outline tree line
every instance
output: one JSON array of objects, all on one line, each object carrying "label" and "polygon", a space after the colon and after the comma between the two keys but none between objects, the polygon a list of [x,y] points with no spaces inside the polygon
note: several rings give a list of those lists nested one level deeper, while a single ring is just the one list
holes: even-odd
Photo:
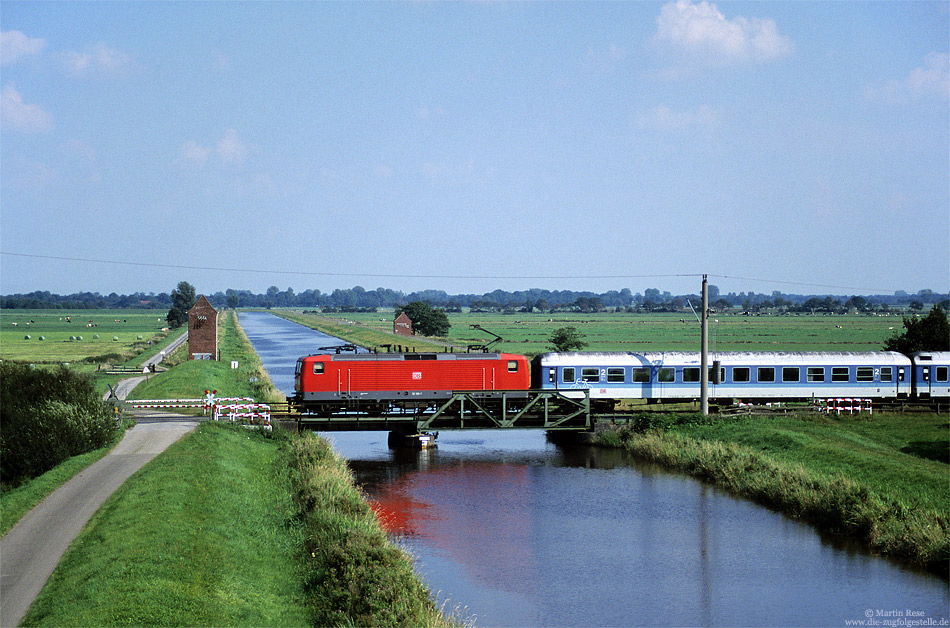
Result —
[{"label": "tree line", "polygon": [[[467,308],[477,312],[580,312],[617,311],[644,312],[682,312],[699,306],[699,294],[674,295],[653,287],[637,294],[626,288],[604,292],[535,289],[520,291],[497,290],[481,294],[452,294],[439,290],[424,290],[407,293],[385,288],[367,290],[360,286],[328,292],[312,289],[298,293],[289,287],[283,290],[271,285],[264,293],[232,289],[205,294],[211,304],[218,309],[244,307],[299,307],[341,312],[372,311],[377,308],[392,308],[418,301],[439,307],[451,313]],[[893,308],[922,311],[927,304],[936,304],[950,310],[950,295],[923,289],[915,294],[899,291],[892,295],[841,296],[788,294],[775,291],[770,294],[756,293],[721,293],[717,286],[709,285],[710,306],[721,310],[738,308],[750,312],[768,311],[789,312],[840,313],[848,311],[885,312]],[[88,292],[59,295],[44,291],[0,296],[0,308],[39,309],[106,309],[141,308],[168,309],[173,306],[173,291],[166,293],[101,294]]]}]

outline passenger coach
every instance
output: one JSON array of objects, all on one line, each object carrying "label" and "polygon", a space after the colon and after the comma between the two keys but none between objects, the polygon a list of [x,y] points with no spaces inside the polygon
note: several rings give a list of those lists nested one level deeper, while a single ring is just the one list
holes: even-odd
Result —
[{"label": "passenger coach", "polygon": [[950,352],[918,352],[910,354],[913,364],[913,383],[915,394],[922,399],[950,398]]},{"label": "passenger coach", "polygon": [[[780,399],[787,400],[821,398],[854,397],[877,399],[907,397],[911,394],[911,360],[897,352],[800,353],[784,352],[757,353],[743,352],[709,353],[709,398],[715,401]],[[537,356],[532,363],[533,388],[566,391],[588,389],[591,400],[647,399],[654,400],[698,399],[700,395],[700,354],[695,352],[619,353],[547,353]]]}]

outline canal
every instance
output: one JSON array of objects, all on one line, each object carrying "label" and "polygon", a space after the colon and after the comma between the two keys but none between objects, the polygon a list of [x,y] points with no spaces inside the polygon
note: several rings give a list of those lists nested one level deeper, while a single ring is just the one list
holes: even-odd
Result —
[{"label": "canal", "polygon": [[[417,569],[441,604],[480,626],[824,626],[865,625],[950,625],[948,583],[869,555],[843,541],[823,538],[810,527],[696,481],[633,461],[624,452],[586,447],[563,448],[547,443],[543,431],[442,431],[434,451],[391,451],[384,432],[324,434],[348,461],[391,536],[417,559]],[[278,388],[291,395],[296,358],[340,341],[264,312],[240,313],[240,322]]]}]

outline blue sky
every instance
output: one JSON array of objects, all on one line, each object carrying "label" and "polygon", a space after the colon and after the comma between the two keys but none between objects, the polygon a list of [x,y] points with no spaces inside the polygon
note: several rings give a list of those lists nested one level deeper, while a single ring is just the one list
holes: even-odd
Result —
[{"label": "blue sky", "polygon": [[722,291],[856,294],[950,288],[950,21],[947,2],[679,2],[391,2],[263,3],[1,2],[0,7],[0,250],[0,292],[167,292],[184,279],[206,294],[227,289],[385,287],[408,291],[431,288],[460,294],[528,288],[699,292],[699,273],[709,273]]}]

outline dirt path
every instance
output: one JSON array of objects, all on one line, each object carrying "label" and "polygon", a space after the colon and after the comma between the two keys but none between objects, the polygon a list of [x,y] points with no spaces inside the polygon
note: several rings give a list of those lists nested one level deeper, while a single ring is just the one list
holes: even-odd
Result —
[{"label": "dirt path", "polygon": [[55,568],[65,551],[92,515],[126,479],[174,442],[197,426],[197,422],[177,415],[151,413],[128,432],[111,452],[63,485],[28,513],[0,541],[0,628],[14,627],[19,623]]}]

